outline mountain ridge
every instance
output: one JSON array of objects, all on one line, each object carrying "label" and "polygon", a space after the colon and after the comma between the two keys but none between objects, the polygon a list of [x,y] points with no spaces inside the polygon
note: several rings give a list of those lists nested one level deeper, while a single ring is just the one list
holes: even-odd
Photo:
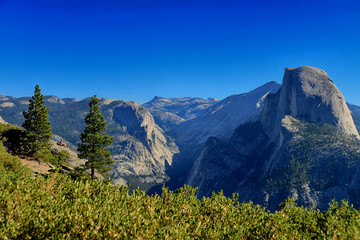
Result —
[{"label": "mountain ridge", "polygon": [[[239,192],[240,201],[252,201],[267,206],[273,210],[277,209],[279,203],[289,197],[293,197],[299,204],[310,207],[315,206],[323,210],[333,197],[337,200],[346,199],[355,204],[360,205],[355,193],[360,190],[354,182],[359,177],[360,165],[360,142],[358,138],[358,134],[344,99],[330,78],[321,70],[309,67],[303,67],[295,69],[285,69],[284,79],[280,90],[266,98],[263,110],[258,121],[245,123],[237,128],[231,138],[227,141],[215,138],[208,139],[200,156],[196,161],[187,180],[188,184],[199,188],[199,196],[209,196],[211,192],[223,189],[225,194],[229,195],[233,192]],[[327,84],[325,88],[314,80]],[[319,102],[325,106],[318,110]]]},{"label": "mountain ridge", "polygon": [[[199,196],[222,190],[229,196],[234,192],[240,193],[240,200],[248,201],[268,205],[270,209],[276,209],[277,203],[283,202],[286,197],[294,197],[297,202],[305,206],[315,205],[320,208],[333,197],[338,200],[342,197],[360,205],[355,193],[359,190],[356,185],[360,175],[358,144],[358,131],[360,124],[360,107],[347,103],[341,93],[324,71],[311,67],[298,68],[286,68],[282,85],[275,82],[269,82],[247,93],[232,95],[222,100],[194,98],[166,98],[157,96],[149,102],[142,105],[129,101],[100,98],[101,111],[107,121],[108,133],[115,137],[115,144],[110,147],[115,163],[110,173],[116,184],[132,184],[146,190],[153,186],[165,183],[171,187],[181,186],[185,183],[199,187]],[[46,105],[50,107],[49,118],[56,123],[54,133],[65,134],[64,139],[75,145],[84,126],[83,119],[88,110],[88,98],[80,101],[70,98],[61,99],[55,96],[45,96]],[[16,98],[0,95],[0,115],[6,121],[21,125],[22,113],[27,107],[29,97]],[[341,169],[342,173],[335,169]]]}]

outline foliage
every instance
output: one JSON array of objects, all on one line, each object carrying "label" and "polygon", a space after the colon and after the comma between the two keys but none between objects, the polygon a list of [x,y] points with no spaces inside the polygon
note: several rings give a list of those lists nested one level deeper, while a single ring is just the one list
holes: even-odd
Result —
[{"label": "foliage", "polygon": [[87,162],[85,164],[85,169],[90,169],[92,179],[94,179],[95,173],[95,169],[104,174],[111,169],[110,165],[113,163],[110,152],[106,147],[112,143],[114,139],[110,137],[105,133],[106,129],[106,124],[104,116],[100,112],[100,108],[98,105],[99,101],[95,94],[89,104],[90,109],[88,114],[85,118],[85,122],[86,126],[84,131],[80,137],[81,142],[78,146],[79,158],[87,159]]},{"label": "foliage", "polygon": [[195,195],[197,190],[187,185],[174,192],[163,187],[161,195],[146,195],[144,191],[136,190],[130,194],[127,187],[116,187],[106,182],[94,180],[82,181],[74,181],[68,176],[57,173],[52,174],[47,178],[39,177],[32,179],[21,171],[14,173],[10,173],[0,168],[0,225],[0,239],[161,239],[315,239],[359,239],[360,222],[359,217],[360,212],[345,201],[340,205],[334,201],[326,212],[299,207],[290,199],[283,203],[281,210],[273,213],[251,202],[239,204],[237,194],[230,198],[225,197],[222,192],[215,194],[208,198],[204,196],[200,201]]},{"label": "foliage", "polygon": [[27,152],[27,146],[25,142],[26,136],[26,132],[22,129],[13,125],[9,124],[0,124],[0,129],[1,139],[4,143],[7,149],[12,153],[18,155],[25,155]]},{"label": "foliage", "polygon": [[45,105],[44,97],[41,93],[41,91],[38,84],[35,87],[34,95],[29,101],[29,108],[27,112],[25,110],[23,113],[25,120],[22,126],[26,131],[26,137],[25,141],[28,148],[27,155],[32,156],[39,154],[44,154],[40,152],[45,151],[50,148],[50,139],[52,134],[51,131],[51,126],[48,117],[48,113],[49,109]]},{"label": "foliage", "polygon": [[51,154],[52,152],[52,158],[51,163],[56,166],[58,167],[59,166],[63,164],[66,164],[66,160],[68,159],[70,155],[68,151],[64,150],[62,150],[59,152],[52,151]]},{"label": "foliage", "polygon": [[4,170],[8,172],[16,172],[20,171],[23,167],[23,165],[18,157],[14,156],[13,156],[7,152],[5,150],[3,146],[2,142],[0,142],[0,169]]},{"label": "foliage", "polygon": [[2,135],[8,131],[14,129],[20,129],[20,128],[14,125],[5,123],[0,123],[0,135],[3,137]]},{"label": "foliage", "polygon": [[69,175],[73,180],[82,181],[87,181],[91,179],[91,178],[84,168],[79,166],[76,166],[73,171],[70,172]]}]

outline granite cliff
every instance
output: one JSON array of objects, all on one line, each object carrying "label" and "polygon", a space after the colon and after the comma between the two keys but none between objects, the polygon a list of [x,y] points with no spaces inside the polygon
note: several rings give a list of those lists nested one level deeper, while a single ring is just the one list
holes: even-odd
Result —
[{"label": "granite cliff", "polygon": [[240,201],[246,201],[251,200],[260,204],[267,205],[271,209],[276,209],[279,203],[288,197],[293,197],[299,204],[324,209],[333,197],[337,200],[346,199],[359,206],[359,199],[355,196],[360,189],[358,185],[360,166],[360,147],[359,136],[349,110],[341,93],[324,71],[311,67],[301,67],[296,69],[286,68],[281,89],[275,94],[271,94],[266,98],[263,110],[258,120],[248,122],[239,126],[227,142],[217,138],[209,138],[200,155],[194,164],[187,179],[187,183],[199,187],[199,195],[210,195],[212,191],[224,190],[225,194],[230,195],[234,192],[240,193]]}]

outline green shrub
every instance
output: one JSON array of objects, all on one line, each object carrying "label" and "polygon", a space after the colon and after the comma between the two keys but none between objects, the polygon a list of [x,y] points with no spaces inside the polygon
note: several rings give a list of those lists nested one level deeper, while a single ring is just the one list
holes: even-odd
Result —
[{"label": "green shrub", "polygon": [[200,200],[195,196],[197,190],[189,186],[185,186],[174,192],[166,188],[162,188],[162,194],[149,196],[140,190],[135,190],[130,195],[128,187],[116,187],[106,182],[96,180],[74,181],[70,177],[56,172],[46,178],[39,176],[33,180],[22,171],[11,173],[0,168],[0,239],[178,239],[359,239],[360,228],[359,211],[343,201],[340,207],[335,201],[330,206],[329,210],[325,212],[297,206],[292,199],[288,199],[281,207],[280,211],[272,213],[258,205],[254,205],[252,202],[239,204],[237,194],[230,198],[225,197],[222,192],[214,194],[210,198],[204,197]]},{"label": "green shrub", "polygon": [[70,156],[69,152],[65,150],[61,150],[60,152],[54,151],[50,152],[52,153],[52,158],[49,162],[58,167],[61,165],[66,164],[66,161],[69,157]]},{"label": "green shrub", "polygon": [[2,142],[0,142],[0,169],[2,169],[9,172],[16,172],[20,171],[23,167],[23,165],[19,158],[10,154],[6,152],[3,146]]}]

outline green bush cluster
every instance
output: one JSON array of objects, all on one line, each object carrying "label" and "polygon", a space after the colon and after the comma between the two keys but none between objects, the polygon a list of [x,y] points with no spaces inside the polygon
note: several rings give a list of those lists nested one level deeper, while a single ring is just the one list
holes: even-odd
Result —
[{"label": "green bush cluster", "polygon": [[56,166],[61,166],[59,165],[67,164],[66,161],[69,158],[70,154],[69,152],[65,150],[62,150],[58,152],[53,151],[51,152],[53,157],[52,156],[52,160],[50,162]]},{"label": "green bush cluster", "polygon": [[186,186],[174,192],[164,188],[162,194],[149,196],[140,190],[133,191],[130,195],[128,187],[115,187],[107,182],[99,181],[74,181],[68,176],[56,172],[47,178],[39,177],[32,179],[21,171],[10,173],[0,168],[0,239],[178,239],[332,239],[360,239],[360,211],[344,202],[340,205],[335,202],[331,203],[330,208],[325,212],[299,207],[290,199],[283,203],[280,211],[272,213],[266,209],[251,203],[239,203],[236,194],[231,198],[225,197],[221,192],[200,200],[195,196],[196,189]]},{"label": "green bush cluster", "polygon": [[[14,156],[13,156],[7,152],[6,151],[3,146],[3,144],[0,140],[0,170],[6,171],[10,173],[21,171],[23,169],[23,165],[21,161],[18,157]],[[0,190],[1,192],[1,187]]]}]

